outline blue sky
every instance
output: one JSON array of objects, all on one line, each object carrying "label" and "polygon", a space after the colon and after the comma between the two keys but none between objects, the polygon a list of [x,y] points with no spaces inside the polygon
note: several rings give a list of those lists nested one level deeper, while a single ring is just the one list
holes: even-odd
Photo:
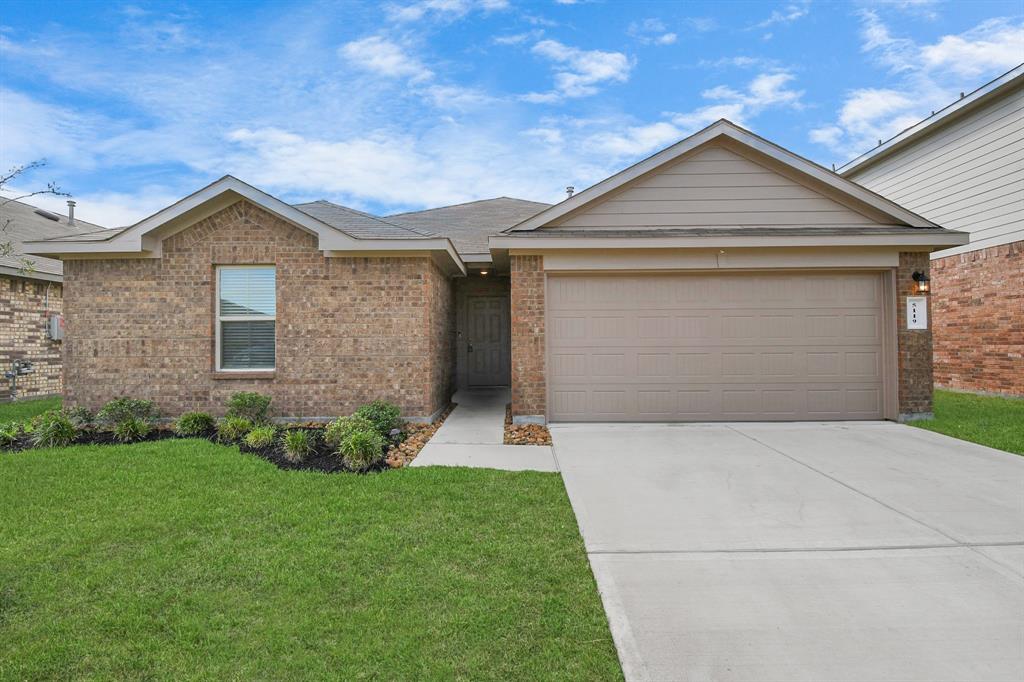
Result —
[{"label": "blue sky", "polygon": [[0,167],[46,158],[49,165],[25,181],[26,188],[54,180],[77,197],[79,216],[111,227],[132,223],[229,172],[290,202],[324,198],[379,214],[503,195],[557,202],[568,184],[583,188],[724,116],[826,166],[843,162],[1024,60],[1022,1],[674,2],[435,0],[383,2],[26,2],[7,0],[0,18]]}]

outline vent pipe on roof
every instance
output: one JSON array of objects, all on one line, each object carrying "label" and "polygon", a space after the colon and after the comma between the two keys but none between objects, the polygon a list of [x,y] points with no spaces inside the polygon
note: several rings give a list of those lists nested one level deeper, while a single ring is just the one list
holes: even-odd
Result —
[{"label": "vent pipe on roof", "polygon": [[67,200],[68,212],[68,226],[74,226],[75,224],[74,209],[77,203],[73,200]]},{"label": "vent pipe on roof", "polygon": [[566,189],[567,198],[571,198],[573,196],[574,192],[574,186],[567,186]]}]

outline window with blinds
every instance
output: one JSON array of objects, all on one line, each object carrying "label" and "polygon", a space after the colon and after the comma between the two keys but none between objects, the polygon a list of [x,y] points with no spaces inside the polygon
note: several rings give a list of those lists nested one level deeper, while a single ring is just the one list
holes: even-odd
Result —
[{"label": "window with blinds", "polygon": [[273,370],[275,366],[276,286],[276,274],[274,266],[221,266],[217,271],[217,369],[226,371],[251,370]]}]

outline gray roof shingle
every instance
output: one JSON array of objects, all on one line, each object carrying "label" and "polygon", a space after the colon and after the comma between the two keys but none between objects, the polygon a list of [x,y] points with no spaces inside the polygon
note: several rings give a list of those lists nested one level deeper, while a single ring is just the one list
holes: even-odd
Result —
[{"label": "gray roof shingle", "polygon": [[297,209],[356,238],[369,239],[403,239],[436,237],[437,235],[425,230],[407,226],[398,225],[363,212],[323,200],[293,205]]},{"label": "gray roof shingle", "polygon": [[[102,239],[115,232],[77,218],[74,225],[68,225],[66,216],[47,211],[53,215],[57,215],[59,220],[52,220],[35,212],[37,207],[15,200],[0,199],[0,243],[12,242],[12,253],[6,256],[0,255],[0,270],[26,277],[59,280],[63,273],[62,262],[51,258],[24,255],[24,241],[60,238],[82,239],[87,235],[94,235]],[[25,260],[31,264],[29,268],[25,269]]]},{"label": "gray roof shingle", "polygon": [[429,230],[452,241],[459,254],[489,254],[488,238],[548,208],[549,204],[506,197],[500,197],[425,210],[395,214],[385,217],[389,221],[416,229]]}]

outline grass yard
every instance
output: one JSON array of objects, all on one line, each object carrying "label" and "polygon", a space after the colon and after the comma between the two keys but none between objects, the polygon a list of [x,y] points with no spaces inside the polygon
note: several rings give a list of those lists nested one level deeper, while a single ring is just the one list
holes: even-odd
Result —
[{"label": "grass yard", "polygon": [[201,440],[175,440],[124,446],[88,446],[0,454],[0,679],[517,679],[621,680],[616,654],[581,539],[559,476],[551,474],[439,468],[407,469],[366,476],[281,471],[261,459]]},{"label": "grass yard", "polygon": [[942,433],[950,436],[1018,454],[1024,454],[1024,399],[1015,399],[976,395],[942,390],[936,390],[934,394],[934,419],[909,422],[914,426]]},{"label": "grass yard", "polygon": [[31,399],[0,403],[0,424],[12,421],[23,421],[51,409],[60,409],[62,402],[59,396],[38,399]]}]

